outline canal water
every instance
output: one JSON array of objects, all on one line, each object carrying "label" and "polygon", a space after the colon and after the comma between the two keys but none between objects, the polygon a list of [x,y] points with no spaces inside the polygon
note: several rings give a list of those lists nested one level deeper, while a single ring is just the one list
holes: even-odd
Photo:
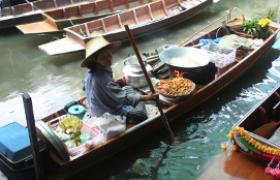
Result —
[{"label": "canal water", "polygon": [[[202,172],[221,151],[219,143],[226,142],[226,136],[231,126],[241,118],[276,86],[280,84],[280,50],[272,49],[262,57],[258,63],[237,81],[225,89],[219,94],[202,105],[191,113],[178,119],[172,126],[178,142],[172,145],[168,144],[167,132],[163,130],[151,135],[117,156],[110,159],[101,164],[79,174],[71,179],[197,179]],[[35,117],[39,119],[63,107],[66,103],[83,96],[82,85],[86,70],[80,67],[80,62],[83,57],[83,53],[77,53],[55,56],[48,56],[37,48],[38,45],[57,39],[59,35],[23,35],[13,28],[0,31],[0,126],[16,120],[25,126],[25,119],[21,97],[21,92],[29,92],[33,101]],[[243,14],[247,17],[264,17],[270,15],[276,22],[280,20],[279,0],[221,0],[192,19],[173,27],[136,39],[141,52],[151,52],[157,47],[167,44],[178,44],[207,25],[211,24],[216,19],[224,16],[227,10],[233,7],[239,7],[232,12],[237,15]],[[128,44],[124,44],[123,48],[113,55],[116,64],[134,51]],[[120,69],[115,65],[114,72],[115,77],[119,77]]]}]

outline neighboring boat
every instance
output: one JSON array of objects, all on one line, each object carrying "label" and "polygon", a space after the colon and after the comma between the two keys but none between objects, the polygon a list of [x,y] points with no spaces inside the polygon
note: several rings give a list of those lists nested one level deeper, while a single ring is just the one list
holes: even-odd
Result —
[{"label": "neighboring boat", "polygon": [[[129,123],[125,132],[111,139],[104,144],[89,150],[82,155],[70,156],[63,150],[64,148],[60,146],[59,153],[50,149],[48,154],[54,162],[45,162],[45,177],[59,178],[68,177],[78,172],[87,167],[110,157],[147,136],[157,130],[163,128],[163,125],[159,115],[158,116],[150,118],[134,126]],[[275,27],[271,26],[270,29],[271,33],[260,46],[253,50],[249,51],[245,57],[236,61],[224,69],[216,76],[209,80],[206,85],[198,87],[195,92],[188,96],[189,97],[175,103],[170,104],[163,109],[170,122],[173,121],[180,116],[192,110],[216,94],[238,78],[247,70],[256,63],[258,59],[270,49],[276,38],[276,36],[279,30]],[[229,33],[223,28],[219,27],[192,41],[188,41],[181,46],[189,46],[198,45],[200,38],[215,38],[220,37]],[[52,114],[41,121],[37,123],[38,127],[45,123],[51,122],[55,118],[59,117],[65,114],[65,111],[62,109],[57,112]],[[266,114],[262,109],[273,106],[269,103],[265,104],[258,110],[256,110],[259,119]],[[255,127],[252,120],[247,123],[241,123],[242,126],[251,128]],[[79,103],[83,104],[84,97]],[[41,126],[40,131],[45,131],[43,130]],[[1,159],[5,158],[0,155]],[[268,101],[272,103],[276,101]],[[245,124],[253,124],[249,126]],[[270,111],[265,112],[270,114]],[[204,78],[208,78],[205,75]],[[278,94],[273,96],[279,96]]]},{"label": "neighboring boat", "polygon": [[102,35],[108,39],[109,41],[126,40],[127,36],[124,25],[128,24],[132,32],[137,36],[167,27],[181,22],[192,17],[200,12],[205,8],[212,4],[212,0],[184,0],[180,1],[174,0],[160,0],[122,12],[121,13],[78,25],[72,26],[65,29],[66,33],[66,38],[58,40],[39,46],[39,48],[51,55],[66,53],[77,51],[84,50],[85,44],[89,39]]},{"label": "neighboring boat", "polygon": [[71,26],[89,21],[110,15],[114,14],[119,13],[124,10],[138,6],[142,5],[146,2],[143,0],[97,0],[99,1],[89,2],[85,4],[80,4],[74,5],[70,7],[64,7],[51,10],[48,10],[43,13],[43,20],[26,24],[18,25],[17,28],[25,34],[46,33],[63,31],[64,28]]},{"label": "neighboring boat", "polygon": [[242,152],[262,161],[269,162],[273,160],[273,159],[278,162],[280,161],[280,139],[276,137],[276,142],[273,136],[277,135],[277,132],[275,135],[273,134],[277,131],[280,138],[279,130],[277,130],[280,126],[280,87],[276,87],[262,102],[257,105],[249,112],[232,128],[231,133],[232,139]]},{"label": "neighboring boat", "polygon": [[[267,174],[276,175],[277,168],[273,169],[272,166],[276,167],[280,160],[280,153],[279,138],[269,140],[273,135],[276,130],[280,127],[280,86],[276,86],[266,98],[256,105],[240,120],[235,124],[229,134],[229,138],[233,140],[234,145],[237,149],[233,148],[234,151],[230,153],[223,153],[217,157],[214,162],[209,165],[209,167],[203,173],[199,179],[216,179],[267,179],[275,179]],[[272,143],[276,140],[278,144]]]},{"label": "neighboring boat", "polygon": [[57,0],[39,0],[32,2],[24,3],[13,6],[4,7],[2,10],[2,14],[0,16],[0,29],[3,28],[12,27],[20,24],[33,22],[38,21],[43,19],[43,17],[42,13],[43,13],[48,10],[52,10],[57,9],[64,7],[70,7],[74,5],[88,3],[91,1],[87,0],[65,0],[61,1]]}]

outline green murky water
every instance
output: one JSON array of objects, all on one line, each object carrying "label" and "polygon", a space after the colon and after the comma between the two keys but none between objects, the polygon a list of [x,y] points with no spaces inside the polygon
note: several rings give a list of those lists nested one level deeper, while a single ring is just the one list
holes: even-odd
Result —
[{"label": "green murky water", "polygon": [[[264,55],[255,66],[237,81],[215,97],[203,104],[190,115],[180,118],[172,127],[179,142],[171,146],[167,142],[165,131],[161,131],[138,143],[126,151],[100,165],[73,177],[73,179],[187,179],[197,179],[214,157],[221,152],[220,143],[226,141],[226,135],[232,125],[238,120],[276,86],[280,84],[280,59],[276,59],[280,56],[280,51],[272,49]],[[0,124],[4,124],[13,121],[18,121],[25,125],[24,116],[20,93],[29,92],[33,98],[34,112],[37,119],[63,107],[68,102],[78,98],[84,94],[81,89],[85,71],[79,67],[83,54],[79,53],[50,57],[39,50],[37,46],[58,37],[54,35],[31,35],[25,36],[14,29],[8,29],[0,31],[0,107],[1,111]],[[261,17],[273,12],[275,22],[280,20],[279,0],[222,0],[190,20],[165,30],[137,39],[138,45],[142,52],[149,52],[156,47],[166,44],[177,44],[214,20],[224,15],[226,10],[234,6],[239,7],[246,17]],[[116,62],[133,53],[132,49],[128,45],[121,49],[114,56]],[[119,74],[118,68],[114,68],[115,72]],[[241,14],[236,9],[235,14]]]}]

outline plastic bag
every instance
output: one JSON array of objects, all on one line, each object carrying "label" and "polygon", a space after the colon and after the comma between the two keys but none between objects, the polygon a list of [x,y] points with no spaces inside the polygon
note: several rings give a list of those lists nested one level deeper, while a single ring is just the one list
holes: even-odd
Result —
[{"label": "plastic bag", "polygon": [[217,68],[223,68],[235,62],[236,58],[236,49],[227,48],[221,47],[217,44],[215,43],[209,43],[201,48],[207,50],[210,55],[211,61],[212,62],[214,63]]},{"label": "plastic bag", "polygon": [[239,36],[238,36],[234,34],[230,34],[232,35],[227,35],[222,38],[219,43],[220,48],[221,47],[228,48],[236,48],[234,49],[242,47],[249,49],[250,49],[253,44],[253,40],[251,39],[246,38]]},{"label": "plastic bag", "polygon": [[88,125],[90,128],[97,127],[101,129],[106,140],[108,140],[113,137],[120,134],[126,130],[126,117],[119,116],[113,115],[109,113],[105,113],[100,117],[92,117],[88,119],[84,120],[84,123]]}]

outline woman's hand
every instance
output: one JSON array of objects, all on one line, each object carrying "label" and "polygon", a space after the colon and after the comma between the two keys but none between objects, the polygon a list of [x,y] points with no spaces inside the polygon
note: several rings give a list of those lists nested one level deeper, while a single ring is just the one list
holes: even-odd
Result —
[{"label": "woman's hand", "polygon": [[126,81],[124,77],[123,78],[116,81],[117,84],[122,87],[126,85]]},{"label": "woman's hand", "polygon": [[154,101],[158,99],[159,98],[159,94],[157,93],[153,94],[147,95],[142,95],[140,98],[141,101],[148,101],[153,100]]}]

